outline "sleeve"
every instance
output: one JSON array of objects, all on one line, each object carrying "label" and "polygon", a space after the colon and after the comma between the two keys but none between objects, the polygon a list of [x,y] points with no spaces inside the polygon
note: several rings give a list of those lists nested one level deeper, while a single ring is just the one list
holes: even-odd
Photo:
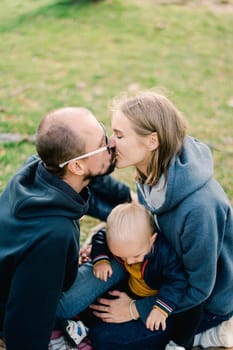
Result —
[{"label": "sleeve", "polygon": [[92,240],[92,244],[91,257],[93,264],[99,263],[102,260],[110,262],[110,252],[108,249],[106,241],[106,232],[104,229],[99,231],[93,235]]},{"label": "sleeve", "polygon": [[155,307],[159,309],[167,316],[171,314],[179,303],[181,299],[184,295],[186,291],[187,287],[187,278],[185,274],[184,269],[173,248],[167,243],[163,241],[158,248],[158,255],[156,258],[160,265],[161,275],[161,285],[159,289],[159,293],[154,296],[148,297],[143,298],[136,301],[136,306],[141,318],[145,322],[152,308]]},{"label": "sleeve", "polygon": [[[181,256],[183,265],[188,278],[188,286],[186,292],[178,306],[179,311],[194,307],[208,300],[215,286],[216,282],[217,273],[219,274],[218,278],[220,278],[222,267],[222,256],[225,242],[224,237],[227,217],[226,206],[222,206],[221,199],[216,200],[211,194],[210,187],[208,187],[200,193],[198,191],[194,196],[183,203],[181,208],[176,212],[176,217],[183,216],[184,220],[182,230],[175,222],[173,231],[176,236],[175,240],[178,245],[179,255]],[[224,276],[222,283],[218,288],[224,288]],[[220,303],[219,297],[215,302]],[[214,299],[210,302],[214,303]]]},{"label": "sleeve", "polygon": [[200,202],[198,208],[193,208],[187,217],[182,235],[180,237],[182,253],[182,258],[185,269],[188,276],[188,289],[180,305],[181,309],[193,307],[205,301],[209,296],[214,288],[217,272],[219,252],[223,241],[223,237],[220,237],[221,231],[223,235],[225,222],[213,212],[213,205],[202,205]]},{"label": "sleeve", "polygon": [[88,186],[91,194],[90,199],[88,213],[86,214],[99,219],[106,222],[107,217],[113,208],[118,204],[126,202],[130,202],[131,200],[130,188],[122,182],[115,179],[109,175],[98,177],[92,180]]},{"label": "sleeve", "polygon": [[104,175],[106,176],[101,176],[94,178],[91,182],[89,186],[93,191],[94,194],[103,198],[107,201],[116,205],[125,202],[130,202],[131,200],[130,189],[127,185],[111,176],[112,175]]},{"label": "sleeve", "polygon": [[27,250],[22,258],[18,263],[11,286],[6,310],[4,326],[4,336],[8,350],[13,350],[17,349],[22,350],[47,350],[50,337],[55,323],[57,304],[62,291],[64,282],[68,256],[74,242],[68,239],[65,234],[56,234],[48,231],[40,240],[36,241],[34,245]]},{"label": "sleeve", "polygon": [[184,295],[186,291],[187,287],[187,278],[183,267],[180,261],[173,248],[169,246],[166,252],[166,256],[161,256],[159,259],[164,262],[162,267],[163,277],[162,275],[163,281],[158,294],[154,305],[163,310],[167,315],[171,314],[179,303],[181,299]]}]

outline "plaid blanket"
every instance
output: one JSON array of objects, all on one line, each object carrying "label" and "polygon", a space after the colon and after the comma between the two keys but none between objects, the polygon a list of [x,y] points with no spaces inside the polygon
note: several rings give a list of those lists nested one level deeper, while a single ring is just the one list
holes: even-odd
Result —
[{"label": "plaid blanket", "polygon": [[48,350],[93,350],[90,340],[86,337],[78,346],[74,347],[69,344],[63,335],[64,334],[60,331],[53,331],[50,342],[48,348]]}]

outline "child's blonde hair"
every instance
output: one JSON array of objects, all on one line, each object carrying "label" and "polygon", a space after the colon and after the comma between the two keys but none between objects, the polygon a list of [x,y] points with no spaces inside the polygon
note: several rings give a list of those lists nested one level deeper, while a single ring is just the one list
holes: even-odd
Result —
[{"label": "child's blonde hair", "polygon": [[129,203],[124,203],[117,206],[112,210],[107,219],[107,240],[122,241],[128,241],[130,237],[134,236],[136,240],[135,233],[137,226],[138,221],[145,222],[149,231],[145,232],[145,231],[142,232],[142,236],[145,236],[147,233],[152,235],[156,230],[156,226],[152,215],[145,207],[140,204],[135,202]]}]

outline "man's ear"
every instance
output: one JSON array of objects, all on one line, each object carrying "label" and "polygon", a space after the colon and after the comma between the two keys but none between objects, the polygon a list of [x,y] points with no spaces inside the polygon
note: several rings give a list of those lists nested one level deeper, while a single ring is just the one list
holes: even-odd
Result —
[{"label": "man's ear", "polygon": [[67,168],[68,166],[68,170],[72,173],[76,175],[83,176],[84,172],[84,163],[81,161],[73,161],[69,163],[68,162]]},{"label": "man's ear", "polygon": [[149,135],[148,143],[148,147],[150,151],[152,151],[156,150],[159,146],[159,144],[157,132],[154,132]]}]

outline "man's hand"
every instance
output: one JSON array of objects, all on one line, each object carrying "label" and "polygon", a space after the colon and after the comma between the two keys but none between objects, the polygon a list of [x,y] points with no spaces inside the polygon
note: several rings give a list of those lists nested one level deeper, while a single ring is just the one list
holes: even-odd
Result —
[{"label": "man's hand", "polygon": [[90,261],[90,257],[91,247],[92,246],[88,245],[80,249],[79,256],[79,265],[80,265],[89,261]]},{"label": "man's hand", "polygon": [[158,309],[154,308],[153,308],[148,317],[146,323],[146,327],[152,331],[156,330],[160,330],[159,329],[161,325],[162,330],[165,330],[166,328],[166,316],[161,312]]},{"label": "man's hand", "polygon": [[104,262],[100,263],[98,263],[93,266],[93,272],[95,277],[104,281],[107,281],[108,278],[111,277],[112,273],[112,269],[110,263]]}]

